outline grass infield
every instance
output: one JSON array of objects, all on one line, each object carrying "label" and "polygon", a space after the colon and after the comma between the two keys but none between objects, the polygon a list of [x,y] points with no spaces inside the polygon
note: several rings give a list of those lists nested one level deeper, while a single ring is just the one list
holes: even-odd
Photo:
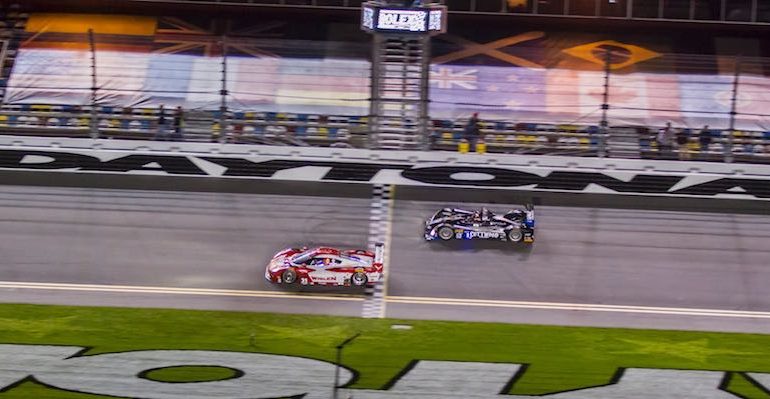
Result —
[{"label": "grass infield", "polygon": [[[512,394],[535,395],[607,383],[618,367],[696,369],[734,371],[728,389],[744,397],[767,398],[767,394],[749,382],[739,371],[770,372],[770,335],[524,325],[379,319],[234,312],[56,306],[0,304],[0,343],[70,345],[90,347],[89,354],[142,349],[186,349],[225,350],[295,355],[334,362],[336,345],[358,331],[362,334],[344,350],[343,364],[360,372],[360,378],[352,388],[380,389],[413,359],[523,363],[530,364],[527,373],[513,385]],[[95,398],[99,396],[62,392],[28,382],[1,394],[0,398]],[[194,381],[226,378],[227,371],[201,367],[180,367],[155,376],[160,380]],[[412,329],[392,329],[392,324],[408,324]]]}]

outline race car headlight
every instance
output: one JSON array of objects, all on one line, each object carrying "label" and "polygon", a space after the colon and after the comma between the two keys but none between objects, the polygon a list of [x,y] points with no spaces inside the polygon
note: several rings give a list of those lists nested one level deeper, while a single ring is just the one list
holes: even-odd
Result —
[{"label": "race car headlight", "polygon": [[269,270],[274,272],[275,271],[281,268],[284,264],[284,259],[282,258],[276,258],[278,259],[274,259],[269,263],[268,268]]}]

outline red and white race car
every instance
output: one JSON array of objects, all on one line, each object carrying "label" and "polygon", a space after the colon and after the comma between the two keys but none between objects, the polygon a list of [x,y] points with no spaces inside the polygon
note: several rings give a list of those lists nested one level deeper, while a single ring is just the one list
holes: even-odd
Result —
[{"label": "red and white race car", "polygon": [[289,248],[275,254],[265,271],[265,278],[272,283],[291,284],[298,282],[302,285],[362,286],[371,285],[381,280],[383,276],[383,244],[376,244],[374,252],[363,250],[342,250],[330,247],[298,248]]}]

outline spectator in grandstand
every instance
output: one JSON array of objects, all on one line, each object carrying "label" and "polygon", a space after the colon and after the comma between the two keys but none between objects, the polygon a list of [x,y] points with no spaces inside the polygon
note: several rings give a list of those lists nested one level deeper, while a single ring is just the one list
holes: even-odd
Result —
[{"label": "spectator in grandstand", "polygon": [[656,139],[658,146],[658,150],[661,155],[670,153],[672,150],[674,134],[673,129],[670,122],[667,122],[666,127],[659,130]]},{"label": "spectator in grandstand", "polygon": [[430,130],[430,132],[428,136],[429,143],[428,144],[428,148],[432,150],[436,148],[436,146],[439,141],[441,137],[441,133],[438,128],[434,126],[434,128]]},{"label": "spectator in grandstand", "polygon": [[172,134],[172,140],[183,141],[183,130],[184,118],[182,106],[178,106],[175,111],[173,120],[173,124],[174,130]]},{"label": "spectator in grandstand", "polygon": [[158,116],[155,140],[159,140],[161,141],[166,140],[167,136],[168,123],[165,111],[164,104],[161,104],[158,109]]},{"label": "spectator in grandstand", "polygon": [[464,138],[468,141],[469,145],[469,152],[476,152],[476,145],[480,136],[480,129],[479,124],[478,113],[474,113],[467,123],[464,129]]},{"label": "spectator in grandstand", "polygon": [[699,133],[698,137],[700,146],[700,152],[705,153],[709,151],[709,147],[712,140],[712,135],[708,125],[705,125]]},{"label": "spectator in grandstand", "polygon": [[679,160],[690,160],[690,154],[688,146],[689,142],[689,129],[679,129],[676,135],[677,150],[678,152]]}]

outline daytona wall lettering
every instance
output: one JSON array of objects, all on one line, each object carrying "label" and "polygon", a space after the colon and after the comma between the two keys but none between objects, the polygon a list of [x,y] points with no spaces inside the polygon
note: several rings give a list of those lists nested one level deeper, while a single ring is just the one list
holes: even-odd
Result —
[{"label": "daytona wall lettering", "polygon": [[200,169],[185,156],[132,155],[123,156],[109,160],[102,160],[93,156],[75,153],[40,151],[0,150],[0,168],[8,168],[39,169],[44,170],[69,169],[87,171],[118,172],[144,171],[159,172],[178,175],[206,175],[207,173]]},{"label": "daytona wall lettering", "polygon": [[[252,178],[271,178],[308,180],[303,168],[318,168],[322,174],[317,181],[331,181],[391,184],[412,184],[446,186],[525,189],[529,190],[598,193],[648,194],[690,196],[740,195],[760,199],[770,199],[770,179],[722,178],[716,176],[664,174],[643,174],[628,172],[613,172],[612,176],[598,172],[567,171],[541,168],[535,174],[531,169],[476,166],[427,166],[408,164],[369,163],[274,159],[252,160],[244,158],[177,155],[155,155],[135,154],[116,156],[111,153],[101,153],[100,157],[74,152],[19,150],[0,150],[0,169],[52,170],[142,174],[152,174]],[[378,176],[389,176],[391,181],[379,181]],[[391,173],[380,175],[386,171],[397,172],[395,176]]]},{"label": "daytona wall lettering", "polygon": [[[83,347],[61,346],[0,344],[0,392],[10,391],[17,385],[31,378],[50,387],[85,393],[147,399],[207,399],[215,397],[262,399],[284,397],[311,399],[330,397],[335,365],[323,361],[289,356],[238,352],[188,350],[153,350],[87,355]],[[475,399],[532,398],[528,396],[505,395],[528,370],[525,366],[517,364],[438,361],[414,361],[380,390],[346,389],[357,399],[429,398],[434,399],[453,397]],[[711,371],[629,368],[619,370],[603,385],[537,396],[558,399],[685,398],[702,399],[737,398],[724,389],[732,373]],[[161,382],[146,378],[147,371],[173,367],[202,365],[229,368],[237,374],[218,381],[192,382]],[[343,385],[353,383],[355,372],[342,367],[340,381]],[[750,373],[754,381],[769,381],[769,374]]]}]

